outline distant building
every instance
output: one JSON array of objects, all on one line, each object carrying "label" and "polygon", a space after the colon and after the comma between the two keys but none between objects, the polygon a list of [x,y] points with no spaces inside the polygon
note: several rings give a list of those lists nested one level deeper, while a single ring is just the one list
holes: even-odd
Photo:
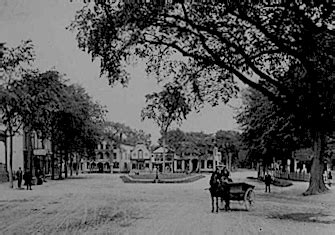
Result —
[{"label": "distant building", "polygon": [[[162,147],[158,147],[157,149],[153,151],[151,157],[153,168],[157,169],[160,172],[173,172],[175,152],[170,149]],[[164,152],[165,150],[165,154],[164,156]],[[165,155],[165,159],[164,157]]]},{"label": "distant building", "polygon": [[209,154],[202,155],[200,156],[196,154],[184,154],[181,156],[176,155],[174,159],[174,171],[177,172],[212,172],[216,167],[219,162],[222,162],[222,158],[221,154],[218,150],[217,147],[214,147],[213,151],[208,153]]},{"label": "distant building", "polygon": [[113,172],[116,173],[120,172],[121,173],[125,173],[130,171],[131,169],[131,155],[134,148],[134,146],[133,145],[125,144],[120,144],[119,147],[114,149],[113,158]]},{"label": "distant building", "polygon": [[177,173],[190,172],[212,172],[215,168],[218,163],[222,161],[221,153],[219,152],[217,148],[214,148],[212,152],[205,155],[200,156],[196,154],[186,154],[186,153],[179,155],[175,154],[171,149],[165,148],[165,159],[163,159],[164,153],[164,147],[160,147],[153,151],[152,156],[153,168],[157,167],[160,172],[173,172]]},{"label": "distant building", "polygon": [[107,140],[102,140],[97,146],[95,150],[95,155],[93,156],[87,156],[82,158],[81,161],[81,166],[80,168],[83,173],[110,173],[112,172],[113,160],[113,148],[114,148],[111,142]]},{"label": "distant building", "polygon": [[131,152],[131,159],[130,157],[131,165],[131,171],[143,171],[150,172],[153,170],[153,166],[152,162],[151,155],[150,151],[148,149],[145,144],[141,143],[139,143],[134,146]]},{"label": "distant building", "polygon": [[81,165],[81,171],[84,173],[126,173],[132,170],[151,170],[150,152],[144,144],[131,145],[123,143],[117,144],[115,142],[104,140],[99,143],[95,152],[95,156],[91,156],[82,158]]},{"label": "distant building", "polygon": [[[45,175],[49,175],[51,170],[51,142],[48,140],[43,140],[39,138],[37,132],[32,132],[30,137],[32,145],[32,158],[31,164],[28,158],[27,145],[27,141],[28,135],[22,130],[13,137],[13,147],[12,168],[14,176],[18,168],[20,167],[24,170],[31,168],[33,176],[35,176],[37,170],[41,170]],[[0,136],[0,177],[3,181],[5,174],[8,180],[9,158],[10,154],[9,141],[9,137],[6,137],[4,130],[4,126],[1,127]],[[29,168],[29,163],[31,165]]]}]

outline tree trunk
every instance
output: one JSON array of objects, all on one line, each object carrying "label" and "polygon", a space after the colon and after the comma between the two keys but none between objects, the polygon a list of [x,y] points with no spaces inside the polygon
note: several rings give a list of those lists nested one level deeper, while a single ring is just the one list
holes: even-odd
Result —
[{"label": "tree trunk", "polygon": [[5,149],[5,168],[7,174],[8,172],[8,155],[7,140],[7,130],[5,133],[5,139],[4,143]]},{"label": "tree trunk", "polygon": [[55,159],[55,146],[52,140],[51,142],[51,146],[52,150],[50,151],[52,151],[51,156],[51,180],[54,180],[55,178],[55,167],[54,163]]},{"label": "tree trunk", "polygon": [[165,152],[166,148],[165,150],[166,142],[166,132],[164,132],[163,141],[163,166],[162,173],[165,173],[165,165],[166,151]]},{"label": "tree trunk", "polygon": [[62,158],[63,158],[62,154],[60,154],[59,169],[59,177],[60,181],[62,178]]},{"label": "tree trunk", "polygon": [[73,174],[73,156],[70,156],[70,176],[74,175]]},{"label": "tree trunk", "polygon": [[27,138],[27,162],[28,162],[27,166],[28,170],[30,173],[32,177],[36,175],[34,174],[33,169],[33,158],[32,149],[31,132],[31,128],[28,127],[26,134]]},{"label": "tree trunk", "polygon": [[68,153],[66,150],[64,158],[64,167],[65,175],[65,179],[68,178]]},{"label": "tree trunk", "polygon": [[78,175],[79,171],[79,161],[80,163],[79,158],[79,154],[76,154],[76,175]]},{"label": "tree trunk", "polygon": [[323,182],[324,162],[324,152],[326,141],[326,136],[322,133],[317,131],[313,139],[313,152],[314,157],[313,157],[311,169],[310,174],[310,179],[309,186],[306,192],[302,194],[306,196],[309,195],[313,195],[317,194],[322,193],[328,190],[325,185],[324,180]]},{"label": "tree trunk", "polygon": [[10,147],[9,162],[9,167],[8,172],[9,176],[10,188],[13,188],[13,171],[12,167],[13,157],[13,134],[11,128],[9,130],[9,135],[10,139],[9,140],[10,144],[9,142]]}]

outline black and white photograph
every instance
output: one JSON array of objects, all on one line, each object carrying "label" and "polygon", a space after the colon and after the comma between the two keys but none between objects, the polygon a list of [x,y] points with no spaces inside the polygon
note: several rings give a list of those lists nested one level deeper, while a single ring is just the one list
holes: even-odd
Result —
[{"label": "black and white photograph", "polygon": [[332,177],[335,173],[335,2],[331,0],[0,0],[0,234],[43,234],[180,235],[294,235],[335,234],[335,191]]}]

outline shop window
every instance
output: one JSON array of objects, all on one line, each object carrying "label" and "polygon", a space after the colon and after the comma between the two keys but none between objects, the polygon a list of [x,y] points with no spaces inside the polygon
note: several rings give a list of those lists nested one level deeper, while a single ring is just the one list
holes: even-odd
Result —
[{"label": "shop window", "polygon": [[113,168],[119,168],[119,162],[114,162],[113,164]]},{"label": "shop window", "polygon": [[180,170],[182,169],[182,161],[181,160],[177,160],[177,169]]},{"label": "shop window", "polygon": [[207,168],[212,169],[213,167],[213,161],[212,160],[208,160],[207,163]]}]

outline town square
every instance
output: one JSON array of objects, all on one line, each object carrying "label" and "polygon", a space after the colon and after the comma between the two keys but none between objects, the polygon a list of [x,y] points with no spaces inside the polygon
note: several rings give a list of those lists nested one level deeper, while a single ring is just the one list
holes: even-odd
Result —
[{"label": "town square", "polygon": [[307,182],[296,182],[290,187],[273,187],[271,195],[265,193],[263,184],[248,180],[246,176],[258,176],[255,171],[239,171],[232,174],[233,181],[246,181],[256,185],[256,198],[254,206],[248,212],[240,202],[231,202],[232,211],[228,212],[221,210],[217,213],[211,213],[211,206],[208,188],[209,175],[192,183],[156,184],[124,184],[118,174],[88,174],[76,176],[65,181],[51,181],[39,186],[35,186],[32,191],[20,190],[10,190],[5,183],[1,185],[0,205],[1,209],[0,229],[3,234],[333,234],[335,227],[335,196],[334,192],[314,197],[302,197],[301,193],[307,186]]},{"label": "town square", "polygon": [[335,33],[335,4],[329,0],[312,1],[206,0],[0,0],[0,234],[246,234],[335,234],[335,195],[333,177],[335,173]]}]

